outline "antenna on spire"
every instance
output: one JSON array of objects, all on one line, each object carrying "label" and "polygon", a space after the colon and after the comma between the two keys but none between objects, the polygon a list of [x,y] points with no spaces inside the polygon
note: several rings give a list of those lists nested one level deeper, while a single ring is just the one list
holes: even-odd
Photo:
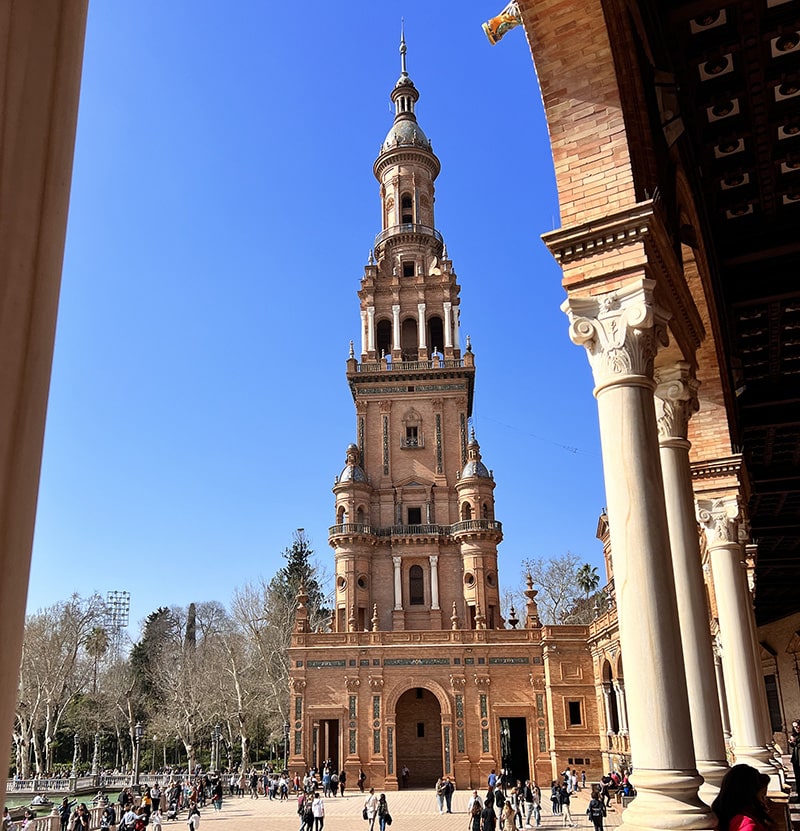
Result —
[{"label": "antenna on spire", "polygon": [[401,57],[401,74],[407,77],[406,56],[407,49],[404,36],[404,19],[401,17],[401,34],[400,49],[399,49]]}]

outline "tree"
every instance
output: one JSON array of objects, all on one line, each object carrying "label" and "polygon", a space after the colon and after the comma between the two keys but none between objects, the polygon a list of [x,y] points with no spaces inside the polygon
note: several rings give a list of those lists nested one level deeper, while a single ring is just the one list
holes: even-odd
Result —
[{"label": "tree", "polygon": [[579,587],[584,591],[587,604],[590,596],[598,587],[600,580],[597,568],[585,563],[576,571],[576,581]]},{"label": "tree", "polygon": [[529,559],[523,561],[523,573],[530,573],[535,587],[538,589],[537,602],[541,619],[544,624],[562,624],[575,621],[570,619],[577,602],[581,599],[577,577],[579,559],[574,553],[567,552],[561,556],[548,559]]}]

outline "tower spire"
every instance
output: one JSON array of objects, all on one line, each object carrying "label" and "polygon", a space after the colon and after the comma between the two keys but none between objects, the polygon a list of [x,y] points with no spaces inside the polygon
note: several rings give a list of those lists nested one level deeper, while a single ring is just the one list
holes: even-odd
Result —
[{"label": "tower spire", "polygon": [[404,19],[401,17],[401,33],[400,48],[399,48],[401,59],[401,76],[407,77],[408,75],[406,64],[406,55],[407,49],[404,34]]}]

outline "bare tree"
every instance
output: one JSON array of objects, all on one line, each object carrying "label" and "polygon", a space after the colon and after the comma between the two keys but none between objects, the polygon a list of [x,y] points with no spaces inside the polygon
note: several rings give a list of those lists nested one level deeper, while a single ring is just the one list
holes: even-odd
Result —
[{"label": "bare tree", "polygon": [[523,573],[531,573],[534,585],[539,590],[537,600],[541,621],[546,624],[561,624],[571,622],[570,618],[581,596],[580,588],[577,581],[577,572],[580,561],[576,555],[569,551],[560,556],[547,559],[528,559],[523,561]]}]

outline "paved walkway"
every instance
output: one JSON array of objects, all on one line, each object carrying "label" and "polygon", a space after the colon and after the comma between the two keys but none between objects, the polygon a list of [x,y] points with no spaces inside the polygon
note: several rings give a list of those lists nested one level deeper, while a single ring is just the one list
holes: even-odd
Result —
[{"label": "paved walkway", "polygon": [[[282,802],[262,797],[258,799],[226,797],[221,813],[215,813],[210,805],[202,810],[201,831],[299,831],[299,820],[296,813],[296,798]],[[467,831],[469,820],[466,806],[472,791],[456,791],[452,801],[453,815],[439,815],[433,788],[429,790],[409,790],[397,792],[386,792],[388,806],[393,818],[392,831],[411,829],[415,831]],[[362,818],[364,796],[355,791],[342,798],[325,798],[325,831],[368,831],[368,825]],[[586,815],[589,793],[584,791],[573,797],[571,806],[575,828],[584,831],[593,828]],[[542,831],[557,831],[564,828],[563,817],[550,815],[548,798],[542,816]],[[621,806],[614,805],[609,811],[605,824],[606,829],[620,825]],[[177,829],[177,823],[164,822],[164,831],[170,831],[170,826]],[[183,813],[178,821],[183,826],[186,817]]]}]

